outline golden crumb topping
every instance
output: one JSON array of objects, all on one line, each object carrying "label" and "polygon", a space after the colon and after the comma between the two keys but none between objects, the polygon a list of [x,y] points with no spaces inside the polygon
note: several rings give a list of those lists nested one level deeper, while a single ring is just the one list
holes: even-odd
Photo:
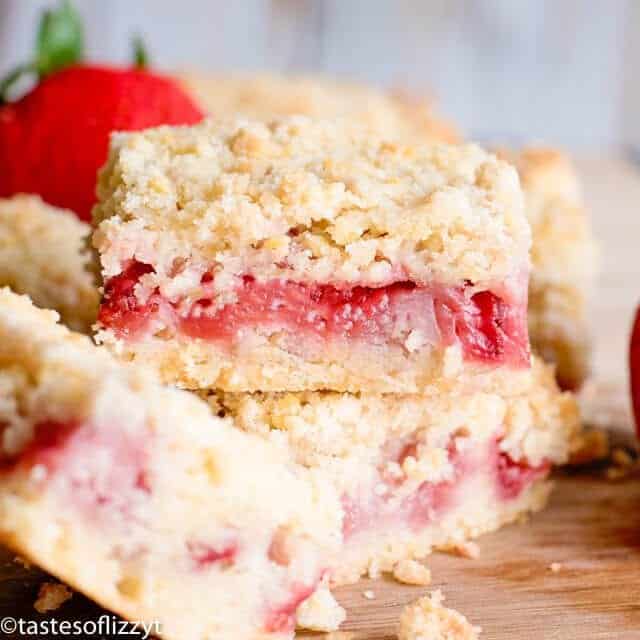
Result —
[{"label": "golden crumb topping", "polygon": [[182,292],[199,284],[199,278],[214,262],[221,273],[215,279],[225,282],[224,274],[252,273],[261,276],[325,282],[347,282],[378,285],[397,280],[486,283],[504,280],[527,266],[530,239],[516,170],[474,145],[411,146],[384,141],[367,128],[347,121],[318,121],[296,116],[265,123],[239,120],[231,123],[208,122],[192,127],[164,127],[131,134],[114,134],[109,159],[101,173],[98,189],[100,201],[94,212],[97,229],[93,242],[100,253],[105,278],[120,272],[124,262],[133,258],[153,265],[160,281],[174,274],[179,263]]}]

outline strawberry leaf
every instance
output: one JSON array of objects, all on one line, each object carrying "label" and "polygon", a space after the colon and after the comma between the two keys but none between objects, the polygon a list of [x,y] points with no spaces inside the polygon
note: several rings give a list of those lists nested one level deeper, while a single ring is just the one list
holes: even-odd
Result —
[{"label": "strawberry leaf", "polygon": [[37,36],[35,58],[28,62],[20,65],[10,71],[4,78],[0,79],[0,105],[14,98],[15,90],[23,86],[25,80],[40,79],[49,74],[80,61],[83,57],[84,43],[82,23],[78,14],[68,0],[62,0],[58,8],[47,10],[43,13],[40,23]]},{"label": "strawberry leaf", "polygon": [[132,42],[134,51],[134,66],[139,69],[146,69],[149,65],[149,57],[148,52],[144,43],[140,35],[135,35]]},{"label": "strawberry leaf", "polygon": [[43,13],[38,32],[36,50],[36,60],[35,64],[40,78],[82,60],[84,47],[83,28],[80,17],[68,0],[63,0],[58,8],[47,10]]}]

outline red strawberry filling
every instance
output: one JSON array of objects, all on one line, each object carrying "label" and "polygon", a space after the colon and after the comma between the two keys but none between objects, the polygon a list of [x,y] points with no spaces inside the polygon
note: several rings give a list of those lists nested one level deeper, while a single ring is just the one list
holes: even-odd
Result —
[{"label": "red strawberry filling", "polygon": [[195,564],[198,569],[205,569],[211,566],[227,567],[232,565],[238,553],[238,543],[230,542],[218,547],[201,542],[187,542],[187,549]]},{"label": "red strawberry filling", "polygon": [[[63,489],[76,504],[82,507],[88,518],[100,517],[100,507],[109,507],[112,513],[119,513],[119,517],[130,513],[134,496],[142,497],[151,493],[151,481],[148,470],[146,444],[142,439],[134,438],[129,434],[72,422],[64,423],[52,420],[47,420],[34,425],[33,438],[18,455],[2,461],[0,469],[11,472],[15,469],[31,469],[39,466],[48,472],[48,477],[56,476],[64,481]],[[87,467],[87,451],[101,451],[101,456],[93,461],[90,472]]]},{"label": "red strawberry filling", "polygon": [[313,594],[318,585],[319,580],[311,585],[296,584],[292,587],[290,596],[285,602],[270,609],[266,616],[264,626],[265,631],[271,633],[282,633],[293,632],[295,628],[295,613],[298,606]]},{"label": "red strawberry filling", "polygon": [[[547,461],[535,467],[530,465],[524,460],[514,461],[507,453],[499,451],[499,437],[491,442],[484,461],[471,447],[460,448],[454,440],[448,449],[453,472],[446,480],[439,482],[423,482],[415,492],[401,500],[394,498],[394,492],[405,481],[404,476],[390,476],[384,472],[380,472],[380,482],[373,491],[367,490],[357,494],[345,494],[342,500],[344,512],[343,527],[344,538],[347,542],[359,533],[368,533],[398,526],[403,523],[412,531],[419,531],[435,521],[455,505],[464,482],[472,482],[473,477],[485,468],[492,474],[497,500],[506,501],[515,499],[537,480],[547,475],[551,466]],[[415,457],[417,450],[416,443],[410,443],[402,448],[400,454],[390,459],[401,464],[410,455]]]},{"label": "red strawberry filling", "polygon": [[[466,359],[490,363],[502,363],[525,368],[529,363],[526,305],[523,301],[510,301],[489,291],[475,292],[470,283],[460,287],[426,286],[404,281],[377,288],[357,286],[349,289],[339,289],[330,285],[309,285],[286,280],[259,281],[246,275],[236,291],[237,301],[223,306],[216,305],[212,294],[203,296],[193,304],[182,301],[172,302],[163,298],[157,290],[142,304],[136,295],[136,285],[142,276],[153,271],[151,266],[133,261],[125,271],[107,282],[99,319],[103,326],[113,330],[120,338],[134,340],[142,336],[155,318],[163,325],[184,336],[229,344],[238,339],[244,330],[258,328],[265,332],[289,334],[297,344],[301,334],[313,343],[337,340],[357,341],[373,344],[401,343],[411,349],[429,345],[440,347],[460,343]],[[205,274],[202,285],[205,292],[211,287],[212,276]]]}]

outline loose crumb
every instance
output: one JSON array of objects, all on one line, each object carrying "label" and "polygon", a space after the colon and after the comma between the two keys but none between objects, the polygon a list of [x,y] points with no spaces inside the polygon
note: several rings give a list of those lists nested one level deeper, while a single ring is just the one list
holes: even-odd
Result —
[{"label": "loose crumb", "polygon": [[445,598],[439,589],[405,607],[400,617],[400,624],[398,636],[398,640],[478,640],[482,628],[473,626],[462,614],[455,610],[441,606]]},{"label": "loose crumb", "polygon": [[569,463],[573,465],[587,465],[605,459],[609,456],[610,446],[608,433],[601,429],[592,429],[581,434],[570,457]]},{"label": "loose crumb", "polygon": [[605,474],[607,480],[614,481],[620,480],[626,478],[630,473],[630,469],[616,466],[612,466],[607,468]]},{"label": "loose crumb", "polygon": [[34,605],[35,610],[42,614],[48,612],[57,610],[61,605],[72,597],[73,593],[66,585],[59,583],[44,582],[40,587],[39,593]]},{"label": "loose crumb", "polygon": [[375,593],[371,590],[365,590],[363,593],[363,597],[369,600],[371,600],[375,599]]},{"label": "loose crumb", "polygon": [[17,564],[21,565],[24,569],[31,569],[33,565],[26,559],[24,557],[20,556],[15,556],[13,561]]},{"label": "loose crumb", "polygon": [[461,557],[472,559],[477,559],[480,555],[480,549],[477,543],[470,541],[464,541],[456,544],[451,548],[452,552]]},{"label": "loose crumb", "polygon": [[402,560],[396,564],[393,570],[393,577],[399,582],[407,584],[422,586],[428,586],[431,582],[431,572],[426,566],[414,560]]},{"label": "loose crumb", "polygon": [[554,573],[558,573],[563,567],[562,563],[556,562],[554,562],[549,565],[549,569]]},{"label": "loose crumb", "polygon": [[624,447],[615,447],[611,453],[611,460],[612,464],[606,469],[605,473],[606,479],[614,481],[625,478],[635,471],[640,467],[639,461],[630,454]]},{"label": "loose crumb", "polygon": [[630,467],[634,466],[636,462],[632,455],[625,449],[621,447],[617,447],[613,449],[611,454],[611,458],[613,462],[616,466],[623,467]]},{"label": "loose crumb", "polygon": [[336,630],[346,618],[346,612],[337,602],[328,588],[323,586],[297,608],[297,623],[299,627],[310,630],[327,632]]}]

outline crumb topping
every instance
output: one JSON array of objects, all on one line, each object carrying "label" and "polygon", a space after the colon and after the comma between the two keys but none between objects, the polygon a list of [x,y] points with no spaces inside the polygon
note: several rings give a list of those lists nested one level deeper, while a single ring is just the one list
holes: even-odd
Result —
[{"label": "crumb topping", "polygon": [[211,120],[194,127],[163,127],[142,132],[113,135],[109,159],[99,178],[94,245],[100,253],[104,278],[119,274],[130,259],[153,265],[156,285],[163,287],[171,280],[170,296],[192,294],[212,264],[216,265],[215,282],[220,291],[230,288],[239,274],[251,273],[260,278],[285,278],[304,281],[381,285],[401,279],[423,282],[459,283],[463,280],[486,284],[512,279],[527,268],[530,239],[517,174],[512,167],[473,145],[412,146],[384,141],[365,127],[346,121],[315,121],[299,115],[266,123],[243,121],[217,123]]}]

